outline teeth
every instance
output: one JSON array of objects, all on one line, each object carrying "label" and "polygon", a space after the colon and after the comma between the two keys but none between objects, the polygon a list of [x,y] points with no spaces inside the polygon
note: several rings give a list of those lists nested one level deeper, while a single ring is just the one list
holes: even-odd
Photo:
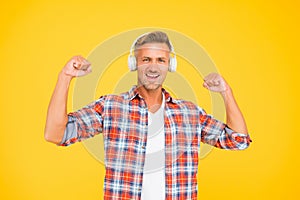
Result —
[{"label": "teeth", "polygon": [[147,76],[152,78],[156,78],[160,75],[156,75],[146,74]]}]

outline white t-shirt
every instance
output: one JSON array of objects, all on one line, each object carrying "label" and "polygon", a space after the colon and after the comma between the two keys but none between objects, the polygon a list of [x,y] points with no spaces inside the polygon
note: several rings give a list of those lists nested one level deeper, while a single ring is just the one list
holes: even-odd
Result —
[{"label": "white t-shirt", "polygon": [[164,121],[164,109],[165,99],[163,94],[163,99],[162,104],[159,110],[154,113],[148,112],[148,131],[146,151],[144,170],[142,191],[141,198],[143,200],[165,200],[165,144]]}]

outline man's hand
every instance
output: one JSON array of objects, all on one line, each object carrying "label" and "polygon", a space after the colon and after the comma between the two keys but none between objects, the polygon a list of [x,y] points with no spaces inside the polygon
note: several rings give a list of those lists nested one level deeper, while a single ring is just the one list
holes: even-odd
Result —
[{"label": "man's hand", "polygon": [[91,63],[89,63],[86,59],[81,56],[74,56],[68,61],[62,70],[62,72],[66,75],[73,77],[76,77],[83,76],[91,72]]},{"label": "man's hand", "polygon": [[205,77],[204,80],[203,87],[207,88],[209,90],[214,92],[218,92],[221,93],[227,91],[229,88],[229,86],[222,76],[216,73],[211,73]]}]

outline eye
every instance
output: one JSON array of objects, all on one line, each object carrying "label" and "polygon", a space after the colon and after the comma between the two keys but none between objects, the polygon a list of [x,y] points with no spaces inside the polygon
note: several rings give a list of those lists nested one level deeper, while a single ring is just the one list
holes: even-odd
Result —
[{"label": "eye", "polygon": [[150,59],[146,57],[141,60],[144,62],[149,62],[150,60]]},{"label": "eye", "polygon": [[161,63],[165,63],[167,61],[163,58],[160,58],[157,60]]}]

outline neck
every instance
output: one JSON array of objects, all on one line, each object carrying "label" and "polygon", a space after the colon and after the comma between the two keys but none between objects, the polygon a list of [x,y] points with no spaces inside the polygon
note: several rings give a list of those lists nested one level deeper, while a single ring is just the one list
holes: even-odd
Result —
[{"label": "neck", "polygon": [[153,112],[157,111],[160,107],[162,102],[162,88],[161,86],[158,88],[154,90],[148,90],[144,87],[142,86],[138,88],[138,90],[140,94],[144,99],[146,103],[149,110],[149,111]]}]

